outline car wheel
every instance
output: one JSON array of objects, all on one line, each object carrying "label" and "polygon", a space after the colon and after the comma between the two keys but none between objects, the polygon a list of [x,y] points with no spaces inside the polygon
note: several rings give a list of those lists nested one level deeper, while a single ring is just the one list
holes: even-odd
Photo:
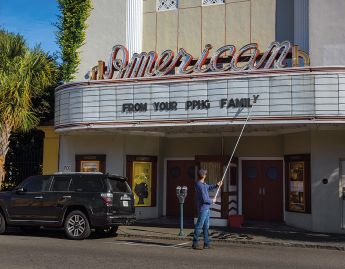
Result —
[{"label": "car wheel", "polygon": [[4,217],[2,213],[0,211],[0,234],[4,234],[6,231],[6,222]]},{"label": "car wheel", "polygon": [[82,240],[86,238],[90,235],[91,231],[88,219],[84,213],[80,211],[73,211],[68,214],[68,215],[65,220],[64,228],[66,236],[70,239],[77,240]]},{"label": "car wheel", "polygon": [[118,226],[112,226],[114,227],[102,228],[96,228],[95,231],[97,235],[102,236],[114,236],[116,233],[118,229]]}]

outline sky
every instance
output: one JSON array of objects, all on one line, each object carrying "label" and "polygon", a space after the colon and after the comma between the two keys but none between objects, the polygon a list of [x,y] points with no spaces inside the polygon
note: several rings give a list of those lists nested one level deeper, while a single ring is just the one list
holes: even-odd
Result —
[{"label": "sky", "polygon": [[0,0],[0,27],[5,29],[5,30],[23,35],[29,47],[33,48],[36,44],[40,44],[43,50],[52,54],[58,51],[58,46],[56,43],[55,33],[57,29],[53,24],[57,22],[57,16],[59,13],[58,6],[56,0]]}]

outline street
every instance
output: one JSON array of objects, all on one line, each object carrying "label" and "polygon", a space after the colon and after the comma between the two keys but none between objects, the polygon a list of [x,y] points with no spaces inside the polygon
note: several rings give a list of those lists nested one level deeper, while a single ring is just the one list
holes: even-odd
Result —
[{"label": "street", "polygon": [[239,269],[260,268],[284,269],[299,268],[328,269],[345,268],[344,251],[338,251],[283,247],[275,247],[247,245],[222,244],[216,245],[214,250],[191,250],[191,241],[165,240],[152,240],[136,238],[92,238],[82,241],[73,241],[65,239],[62,232],[44,231],[36,235],[25,235],[18,231],[0,237],[0,268],[12,269],[17,268],[146,268],[235,268]]}]

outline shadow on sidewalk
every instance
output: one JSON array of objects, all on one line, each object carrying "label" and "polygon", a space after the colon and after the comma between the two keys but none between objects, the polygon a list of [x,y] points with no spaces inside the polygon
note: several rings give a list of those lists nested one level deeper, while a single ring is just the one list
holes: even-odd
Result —
[{"label": "shadow on sidewalk", "polygon": [[[307,243],[330,244],[345,245],[345,234],[317,233],[291,227],[283,223],[263,222],[246,222],[241,228],[219,227],[210,227],[210,236],[212,239],[225,240],[252,241],[278,241]],[[168,229],[179,229],[179,219],[173,218],[163,217],[158,219],[138,220],[135,225],[137,227],[131,227],[134,233],[136,229],[139,231],[154,234],[166,235],[171,234]],[[189,229],[193,229],[194,227],[193,220],[189,219],[184,224],[184,228]],[[153,228],[158,228],[166,228],[166,231],[162,230],[157,231]],[[141,230],[139,227],[152,228],[153,229],[145,229]],[[186,235],[189,236],[193,236],[193,232]]]}]

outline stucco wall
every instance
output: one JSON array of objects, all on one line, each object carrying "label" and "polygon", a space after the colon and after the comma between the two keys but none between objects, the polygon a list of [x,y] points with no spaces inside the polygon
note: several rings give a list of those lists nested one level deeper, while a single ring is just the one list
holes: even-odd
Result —
[{"label": "stucco wall", "polygon": [[117,44],[126,45],[126,1],[122,0],[93,0],[93,9],[91,14],[87,21],[88,28],[86,30],[86,40],[84,45],[80,49],[80,56],[81,60],[75,80],[78,81],[87,79],[86,75],[90,71],[92,67],[97,65],[99,60],[107,61],[111,52],[112,47]]},{"label": "stucco wall", "polygon": [[198,57],[204,46],[208,43],[212,44],[216,49],[226,44],[233,44],[239,46],[252,42],[257,42],[262,50],[266,49],[269,44],[275,39],[275,15],[276,0],[249,0],[245,1],[241,0],[226,0],[225,4],[208,6],[202,7],[200,0],[180,0],[178,10],[156,12],[156,0],[144,0],[143,33],[143,51],[155,50],[161,52],[166,49],[176,50],[183,47],[195,57]]},{"label": "stucco wall", "polygon": [[[314,231],[323,232],[341,232],[345,233],[345,230],[340,230],[341,222],[341,206],[343,202],[341,199],[339,176],[339,158],[345,158],[345,131],[313,131],[311,134],[311,168],[312,190],[312,207],[313,229]],[[323,184],[321,180],[325,178],[328,179],[328,184]]]},{"label": "stucco wall", "polygon": [[345,1],[341,0],[330,0],[326,1],[322,0],[309,0],[309,7],[310,15],[309,20],[310,42],[310,47],[311,65],[315,66],[328,65],[345,65],[345,18],[344,14],[345,6]]},{"label": "stucco wall", "polygon": [[[65,135],[61,136],[59,170],[63,171],[65,165],[71,165],[73,171],[75,171],[75,154],[106,154],[106,172],[122,175],[126,175],[126,155],[144,155],[159,156],[159,138],[155,137],[134,136],[113,134],[105,135],[87,135]],[[136,214],[137,218],[154,218],[158,216],[158,204],[161,198],[159,194],[162,193],[163,181],[158,174],[157,183],[157,207],[136,207]]]},{"label": "stucco wall", "polygon": [[44,175],[51,174],[52,174],[58,171],[59,148],[59,135],[54,131],[54,127],[52,126],[40,126],[39,129],[43,131],[45,135],[44,137],[43,158],[43,171],[42,171]]}]

